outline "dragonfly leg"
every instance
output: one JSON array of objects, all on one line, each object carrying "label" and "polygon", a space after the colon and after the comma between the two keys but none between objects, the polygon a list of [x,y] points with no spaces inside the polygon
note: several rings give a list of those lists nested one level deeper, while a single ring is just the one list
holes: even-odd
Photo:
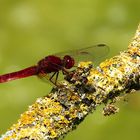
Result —
[{"label": "dragonfly leg", "polygon": [[55,76],[56,72],[52,73],[54,74],[48,79],[51,81],[53,80],[51,79]]},{"label": "dragonfly leg", "polygon": [[62,71],[63,74],[65,75],[69,75],[70,73],[67,69],[63,68]]},{"label": "dragonfly leg", "polygon": [[[65,75],[70,75],[70,73],[72,72],[67,69],[63,67],[62,69],[62,73]],[[73,67],[78,68],[77,66],[73,66]]]},{"label": "dragonfly leg", "polygon": [[57,84],[58,76],[59,76],[59,72],[56,73],[55,84]]},{"label": "dragonfly leg", "polygon": [[[53,74],[49,79],[51,83],[53,83],[56,87],[60,86],[57,84],[57,80],[58,78],[59,72],[54,72]],[[52,80],[55,75],[56,75],[55,81]]]}]

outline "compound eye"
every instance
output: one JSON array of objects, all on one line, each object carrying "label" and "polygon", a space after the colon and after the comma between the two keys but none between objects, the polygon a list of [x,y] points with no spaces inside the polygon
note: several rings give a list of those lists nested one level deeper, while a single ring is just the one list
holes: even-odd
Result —
[{"label": "compound eye", "polygon": [[66,69],[69,69],[73,67],[75,62],[74,61],[74,60],[71,56],[67,55],[65,55],[63,59],[63,64]]}]

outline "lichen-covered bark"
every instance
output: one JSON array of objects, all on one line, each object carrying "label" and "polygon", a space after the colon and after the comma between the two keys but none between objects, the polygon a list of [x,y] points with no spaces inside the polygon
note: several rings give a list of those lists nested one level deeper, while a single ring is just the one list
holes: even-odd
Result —
[{"label": "lichen-covered bark", "polygon": [[134,38],[130,44],[127,50],[114,57],[103,62],[96,68],[92,67],[92,62],[81,62],[78,67],[71,75],[67,75],[66,80],[61,83],[61,87],[54,88],[47,96],[37,99],[35,103],[29,107],[27,111],[23,113],[17,123],[12,126],[0,139],[1,140],[26,140],[30,139],[39,140],[56,140],[75,128],[84,118],[100,104],[104,103],[107,105],[104,109],[104,115],[109,115],[118,112],[118,108],[116,108],[113,104],[119,96],[125,95],[131,92],[131,90],[136,90],[140,89],[140,25]]}]

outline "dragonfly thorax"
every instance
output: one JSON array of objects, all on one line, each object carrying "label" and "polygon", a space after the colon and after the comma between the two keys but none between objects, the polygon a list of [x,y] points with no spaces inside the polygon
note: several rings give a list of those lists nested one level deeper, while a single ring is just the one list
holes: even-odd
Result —
[{"label": "dragonfly thorax", "polygon": [[48,56],[38,62],[38,72],[45,72],[49,73],[53,72],[57,72],[62,69],[62,61],[59,57],[51,55],[49,56]]}]

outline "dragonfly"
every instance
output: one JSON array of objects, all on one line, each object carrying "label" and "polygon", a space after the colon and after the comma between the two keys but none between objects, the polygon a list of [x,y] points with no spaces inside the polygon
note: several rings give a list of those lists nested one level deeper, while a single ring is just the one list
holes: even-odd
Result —
[{"label": "dragonfly", "polygon": [[[69,70],[78,66],[74,66],[79,62],[77,61],[84,61],[86,60],[84,59],[89,59],[85,61],[90,61],[105,56],[108,52],[109,51],[109,47],[107,45],[103,44],[97,44],[99,45],[95,45],[77,50],[70,51],[62,53],[51,55],[49,55],[40,60],[37,64],[26,68],[18,71],[0,75],[0,83],[3,83],[18,79],[24,78],[32,76],[37,76],[41,78],[42,79],[46,79],[55,85],[57,85],[58,76],[60,71],[64,74],[62,75],[67,75],[69,74]],[[90,59],[87,58],[89,57]]]}]

